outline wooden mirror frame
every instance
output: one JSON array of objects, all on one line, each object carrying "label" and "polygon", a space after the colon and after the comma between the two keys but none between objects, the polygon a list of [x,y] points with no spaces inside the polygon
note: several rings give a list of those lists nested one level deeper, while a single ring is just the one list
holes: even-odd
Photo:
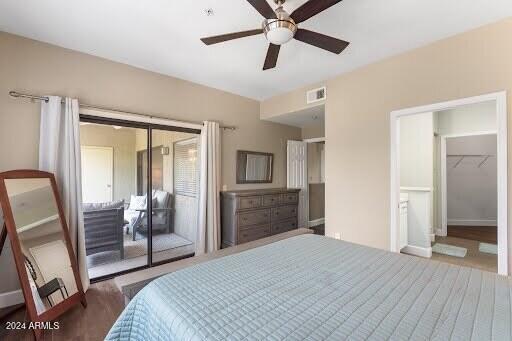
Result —
[{"label": "wooden mirror frame", "polygon": [[[7,234],[10,240],[13,255],[26,306],[31,322],[48,322],[54,320],[74,306],[80,303],[85,308],[87,304],[78,269],[77,259],[74,253],[60,197],[54,175],[51,173],[34,170],[16,170],[0,173],[0,202],[4,217],[5,225],[7,232],[3,231],[1,236],[4,242]],[[5,182],[8,179],[26,179],[29,178],[40,178],[49,179],[53,192],[71,264],[77,288],[77,292],[68,297],[64,300],[49,308],[39,315],[36,309],[28,276],[25,266],[24,258],[16,230],[16,226],[9,199]],[[32,329],[37,341],[42,337],[44,330],[44,325],[35,324],[35,328]],[[0,247],[4,245],[0,242]]]},{"label": "wooden mirror frame", "polygon": [[[269,183],[273,183],[274,154],[272,153],[259,152],[243,150],[237,150],[236,173],[236,184],[252,184]],[[265,180],[253,180],[241,179],[242,175],[246,173],[246,169],[247,155],[249,154],[262,155],[270,158],[270,163],[268,166],[268,171],[270,174],[270,178]]]}]

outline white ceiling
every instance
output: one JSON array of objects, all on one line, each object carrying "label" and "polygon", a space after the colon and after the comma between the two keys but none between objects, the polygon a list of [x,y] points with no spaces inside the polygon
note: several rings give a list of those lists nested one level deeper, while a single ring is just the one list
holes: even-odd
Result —
[{"label": "white ceiling", "polygon": [[[199,41],[201,37],[257,28],[261,26],[262,18],[245,0],[154,0],[150,1],[132,0],[1,0],[0,5],[0,30],[24,36],[168,75],[177,77],[260,100],[338,75],[358,67],[384,58],[512,15],[512,0],[345,0],[299,26],[350,41],[351,45],[339,56],[294,40],[283,46],[275,70],[261,71],[268,45],[263,35],[250,37],[207,47]],[[306,0],[288,0],[284,8],[291,12]],[[214,9],[214,16],[207,16],[203,11],[208,8]]]},{"label": "white ceiling", "polygon": [[283,124],[302,128],[310,124],[323,122],[325,119],[325,105],[319,105],[304,109],[299,111],[282,114],[267,118],[265,120]]}]

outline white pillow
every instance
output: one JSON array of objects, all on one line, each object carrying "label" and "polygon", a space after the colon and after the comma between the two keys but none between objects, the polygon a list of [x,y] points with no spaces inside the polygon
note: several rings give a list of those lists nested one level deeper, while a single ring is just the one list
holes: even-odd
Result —
[{"label": "white pillow", "polygon": [[141,210],[146,209],[146,196],[139,196],[131,195],[130,204],[128,209],[131,210]]}]

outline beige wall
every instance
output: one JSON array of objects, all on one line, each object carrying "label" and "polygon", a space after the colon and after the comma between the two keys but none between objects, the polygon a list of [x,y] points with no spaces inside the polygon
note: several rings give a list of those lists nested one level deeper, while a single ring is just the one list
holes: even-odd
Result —
[{"label": "beige wall", "polygon": [[325,168],[324,156],[325,150],[325,143],[307,143],[307,151],[308,173],[308,183],[324,183],[324,176],[323,172]]},{"label": "beige wall", "polygon": [[[210,119],[238,127],[236,131],[227,131],[222,133],[222,183],[227,185],[228,189],[239,188],[264,187],[260,185],[235,185],[235,162],[237,149],[271,152],[275,154],[274,182],[265,187],[286,186],[286,140],[301,138],[300,129],[263,121],[259,117],[259,102],[211,88],[88,55],[4,33],[0,34],[0,171],[23,168],[38,168],[39,105],[26,100],[14,99],[7,95],[10,90],[26,91],[38,94],[53,94],[77,97],[81,102],[167,117],[179,120],[201,121]],[[0,263],[3,269],[10,269],[5,277],[11,278],[0,283],[0,292],[12,290],[18,286],[12,263],[2,252]]]},{"label": "beige wall", "polygon": [[[512,34],[512,18],[458,35],[362,68],[327,81],[326,122],[326,223],[326,235],[333,236],[335,232],[340,232],[343,239],[384,249],[389,249],[390,239],[390,199],[390,151],[389,122],[390,112],[394,110],[504,90],[508,91],[508,113],[512,113],[512,45],[510,41]],[[272,99],[262,104],[262,117],[278,106],[283,112],[294,111],[300,96],[296,92]],[[509,142],[509,156],[512,156],[512,148]],[[509,231],[512,222],[509,218]],[[509,129],[512,121],[509,117]],[[508,141],[512,141],[511,133]],[[512,238],[512,230],[508,237]]]},{"label": "beige wall", "polygon": [[325,217],[325,183],[317,183],[313,184],[309,184],[309,221],[320,219]]},{"label": "beige wall", "polygon": [[322,119],[322,121],[315,123],[310,124],[303,127],[302,128],[302,139],[307,139],[314,138],[325,137],[325,123]]},{"label": "beige wall", "polygon": [[[305,109],[312,108],[326,103],[326,101],[316,102],[312,104],[306,104],[306,91],[325,86],[325,82],[321,83],[315,83],[280,96],[273,97],[260,103],[260,113],[262,119],[268,118],[294,112],[301,111]],[[330,96],[329,90],[327,92],[327,102]]]}]

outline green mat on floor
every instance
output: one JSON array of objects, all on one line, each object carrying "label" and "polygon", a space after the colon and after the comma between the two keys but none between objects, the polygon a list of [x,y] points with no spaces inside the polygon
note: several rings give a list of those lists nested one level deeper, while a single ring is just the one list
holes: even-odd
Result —
[{"label": "green mat on floor", "polygon": [[432,248],[432,252],[443,254],[451,256],[458,257],[462,258],[466,256],[467,250],[466,248],[445,244],[440,243],[436,243]]}]

